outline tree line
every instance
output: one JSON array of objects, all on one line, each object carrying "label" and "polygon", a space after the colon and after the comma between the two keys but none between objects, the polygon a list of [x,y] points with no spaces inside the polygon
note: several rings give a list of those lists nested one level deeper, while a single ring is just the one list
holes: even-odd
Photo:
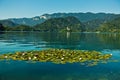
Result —
[{"label": "tree line", "polygon": [[78,32],[97,32],[95,31],[104,32],[120,32],[120,17],[108,22],[103,22],[105,23],[100,22],[103,24],[99,24],[100,21],[98,21],[100,20],[91,22],[96,25],[94,27],[90,26],[92,24],[88,23],[84,24],[80,22],[77,18],[73,17],[67,17],[65,18],[57,18],[49,19],[44,22],[33,27],[32,27],[25,25],[18,25],[13,27],[11,26],[7,27],[9,26],[4,26],[4,25],[0,23],[0,31],[33,31],[48,32],[63,32],[67,31]]}]

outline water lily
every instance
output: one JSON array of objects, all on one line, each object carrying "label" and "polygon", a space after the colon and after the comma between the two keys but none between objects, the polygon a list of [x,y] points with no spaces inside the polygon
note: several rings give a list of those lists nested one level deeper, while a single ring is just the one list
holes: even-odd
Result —
[{"label": "water lily", "polygon": [[80,61],[82,58],[79,58]]},{"label": "water lily", "polygon": [[4,56],[4,58],[8,58],[8,56]]},{"label": "water lily", "polygon": [[31,57],[27,58],[30,60],[31,60]]},{"label": "water lily", "polygon": [[33,51],[17,52],[13,54],[6,54],[0,55],[0,59],[8,59],[17,60],[34,61],[47,62],[51,62],[59,64],[72,63],[80,62],[81,63],[92,62],[88,65],[95,65],[99,63],[101,61],[105,61],[111,58],[112,56],[112,54],[103,54],[99,52],[95,51],[76,50],[62,49],[46,49],[48,50]]}]

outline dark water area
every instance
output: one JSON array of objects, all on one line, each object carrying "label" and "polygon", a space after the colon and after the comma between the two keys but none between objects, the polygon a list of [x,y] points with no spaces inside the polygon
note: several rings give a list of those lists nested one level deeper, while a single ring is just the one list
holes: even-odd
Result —
[{"label": "dark water area", "polygon": [[[39,50],[41,50],[51,48],[67,49],[80,50],[94,50],[99,51],[103,53],[109,53],[113,54],[112,60],[113,59],[120,61],[120,34],[118,33],[68,33],[70,32],[64,33],[49,33],[29,32],[6,32],[1,34],[0,35],[0,54],[9,53],[13,53],[17,51]],[[0,80],[120,80],[120,62],[109,62],[105,64],[99,64],[95,66],[90,66],[82,65],[81,63],[77,63],[71,64],[70,63],[64,64],[56,64],[48,62],[44,63],[40,62],[32,63],[33,62],[19,61],[0,61]]]}]

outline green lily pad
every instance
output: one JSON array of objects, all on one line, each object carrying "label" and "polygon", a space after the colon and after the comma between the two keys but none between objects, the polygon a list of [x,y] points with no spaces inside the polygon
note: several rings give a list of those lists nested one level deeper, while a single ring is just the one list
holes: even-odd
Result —
[{"label": "green lily pad", "polygon": [[3,59],[6,60],[17,60],[28,61],[32,61],[47,62],[52,62],[58,64],[74,63],[88,63],[88,65],[93,66],[91,65],[96,65],[100,62],[102,61],[103,62],[107,62],[105,61],[109,59],[113,56],[110,54],[103,54],[99,52],[95,51],[80,50],[76,50],[62,49],[49,49],[45,50],[33,51],[17,52],[13,54],[12,53],[6,54],[4,54],[0,55],[0,59],[3,60]]}]

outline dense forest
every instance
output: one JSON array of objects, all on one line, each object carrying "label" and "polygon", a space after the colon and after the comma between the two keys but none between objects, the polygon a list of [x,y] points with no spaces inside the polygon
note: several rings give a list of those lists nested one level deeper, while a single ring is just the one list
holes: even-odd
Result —
[{"label": "dense forest", "polygon": [[[73,16],[61,17],[57,17],[53,16],[53,18],[46,19],[44,22],[34,25],[36,26],[31,26],[23,24],[19,24],[12,22],[14,21],[8,20],[0,20],[0,31],[32,31],[47,32],[67,32],[65,31],[74,32],[120,32],[120,18],[117,14],[118,17],[114,18],[116,17],[113,18],[109,16],[114,16],[111,14],[112,15],[108,14],[110,15],[106,17],[108,17],[111,19],[106,18],[108,19],[95,19],[88,21],[85,22],[81,21],[77,18]],[[57,16],[59,15],[57,14],[53,14]],[[106,15],[104,14],[103,14],[104,16]],[[100,13],[99,16],[101,15]],[[89,14],[90,16],[90,13]]]},{"label": "dense forest", "polygon": [[73,17],[67,17],[65,18],[55,18],[46,20],[44,23],[39,24],[34,27],[35,31],[39,30],[40,31],[47,31],[52,32],[50,31],[54,32],[52,31],[57,32],[55,31],[60,32],[68,31],[77,32],[75,31],[79,32],[83,31],[82,27],[84,26],[82,24],[77,18]]},{"label": "dense forest", "polygon": [[102,23],[98,29],[98,31],[103,32],[120,32],[120,17],[118,18],[117,18],[109,22],[107,22],[103,24]]},{"label": "dense forest", "polygon": [[4,27],[4,31],[33,31],[48,32],[64,32],[68,31],[77,32],[81,32],[85,29],[83,29],[83,25],[77,18],[73,17],[66,17],[64,18],[57,18],[49,19],[44,22],[33,27],[32,27],[25,25],[18,25],[13,27],[5,26]]}]

